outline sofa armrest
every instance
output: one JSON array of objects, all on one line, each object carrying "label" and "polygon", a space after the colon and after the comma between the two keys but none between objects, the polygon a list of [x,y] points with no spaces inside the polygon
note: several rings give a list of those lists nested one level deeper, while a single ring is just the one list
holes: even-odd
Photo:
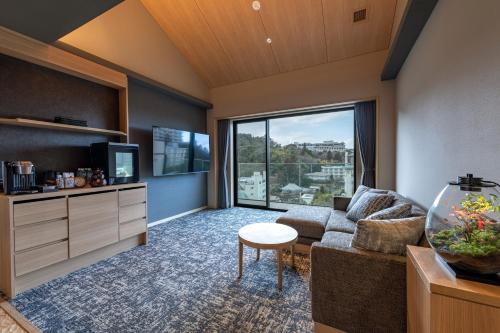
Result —
[{"label": "sofa armrest", "polygon": [[406,332],[406,258],[401,256],[380,253],[316,242],[311,246],[311,272],[312,316],[314,321],[348,332]]},{"label": "sofa armrest", "polygon": [[333,206],[334,210],[337,210],[346,211],[349,204],[351,200],[351,198],[347,197],[333,197]]}]

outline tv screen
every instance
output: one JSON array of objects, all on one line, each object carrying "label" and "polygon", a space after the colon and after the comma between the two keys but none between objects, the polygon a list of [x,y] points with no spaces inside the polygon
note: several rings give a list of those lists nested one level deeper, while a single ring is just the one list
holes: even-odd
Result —
[{"label": "tv screen", "polygon": [[171,175],[198,172],[208,172],[210,169],[210,144],[209,135],[174,129],[169,128],[153,127],[153,175],[158,176]]},{"label": "tv screen", "polygon": [[134,174],[134,166],[133,153],[129,152],[117,152],[115,153],[116,159],[115,158],[116,166],[116,174],[115,172],[116,177],[132,177]]}]

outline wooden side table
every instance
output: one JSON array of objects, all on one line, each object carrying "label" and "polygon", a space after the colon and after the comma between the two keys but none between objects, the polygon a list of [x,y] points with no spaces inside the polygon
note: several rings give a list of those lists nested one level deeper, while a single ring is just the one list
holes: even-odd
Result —
[{"label": "wooden side table", "polygon": [[245,245],[257,249],[257,260],[260,260],[260,249],[276,250],[278,261],[278,289],[282,290],[282,277],[283,255],[283,251],[287,248],[291,247],[292,251],[292,265],[294,265],[294,251],[293,247],[298,238],[298,234],[296,230],[286,225],[274,223],[256,223],[254,224],[246,225],[240,229],[238,234],[239,244],[239,278],[241,278],[243,273],[243,245]]},{"label": "wooden side table", "polygon": [[408,315],[408,333],[426,333],[430,332],[443,333],[451,332],[494,333],[500,332],[500,287],[456,278],[450,273],[436,257],[435,252],[430,248],[407,246],[407,293]]}]

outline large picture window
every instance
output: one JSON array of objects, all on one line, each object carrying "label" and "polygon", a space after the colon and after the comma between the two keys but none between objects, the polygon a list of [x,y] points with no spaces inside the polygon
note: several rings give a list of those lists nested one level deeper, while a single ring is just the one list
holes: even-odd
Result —
[{"label": "large picture window", "polygon": [[356,182],[355,155],[354,112],[352,108],[298,115],[275,117],[263,119],[234,122],[235,190],[235,204],[242,206],[264,207],[274,209],[288,209],[295,205],[331,206],[333,196],[352,196]]}]

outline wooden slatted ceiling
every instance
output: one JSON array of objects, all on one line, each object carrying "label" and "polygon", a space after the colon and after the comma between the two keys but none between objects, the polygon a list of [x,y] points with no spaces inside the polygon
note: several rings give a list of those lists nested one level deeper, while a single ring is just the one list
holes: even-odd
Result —
[{"label": "wooden slatted ceiling", "polygon": [[209,28],[207,21],[197,6],[195,0],[149,0],[143,2],[147,9],[157,21],[178,49],[182,52],[204,80],[211,86],[215,86],[224,85],[239,81],[239,77],[236,71],[232,70],[233,66],[225,53],[216,37]]},{"label": "wooden slatted ceiling", "polygon": [[[142,0],[142,2],[176,46],[184,55],[210,87],[217,87],[317,65],[363,54],[387,49],[389,45],[397,0],[260,0],[261,8],[258,12],[252,9],[252,0]],[[353,16],[355,11],[367,8],[367,19],[354,23]],[[268,37],[272,39],[271,45],[265,41]]]},{"label": "wooden slatted ceiling", "polygon": [[239,81],[243,81],[279,73],[279,69],[273,56],[271,45],[265,42],[266,38],[266,33],[260,19],[258,12],[251,9],[251,3],[246,0],[214,1],[213,0],[194,0],[206,19],[211,31],[216,37],[228,57],[233,68],[237,68],[236,73],[238,76]]},{"label": "wooden slatted ceiling", "polygon": [[275,0],[267,1],[263,0],[260,13],[263,23],[268,34],[272,39],[272,47],[281,72],[285,72],[325,63],[327,60],[324,25],[322,15],[322,4],[321,0]]},{"label": "wooden slatted ceiling", "polygon": [[[396,0],[323,0],[325,30],[327,43],[328,57],[328,61],[334,61],[367,53],[387,49],[389,46],[394,18]],[[354,11],[367,8],[367,19],[354,23],[353,18]]]}]

